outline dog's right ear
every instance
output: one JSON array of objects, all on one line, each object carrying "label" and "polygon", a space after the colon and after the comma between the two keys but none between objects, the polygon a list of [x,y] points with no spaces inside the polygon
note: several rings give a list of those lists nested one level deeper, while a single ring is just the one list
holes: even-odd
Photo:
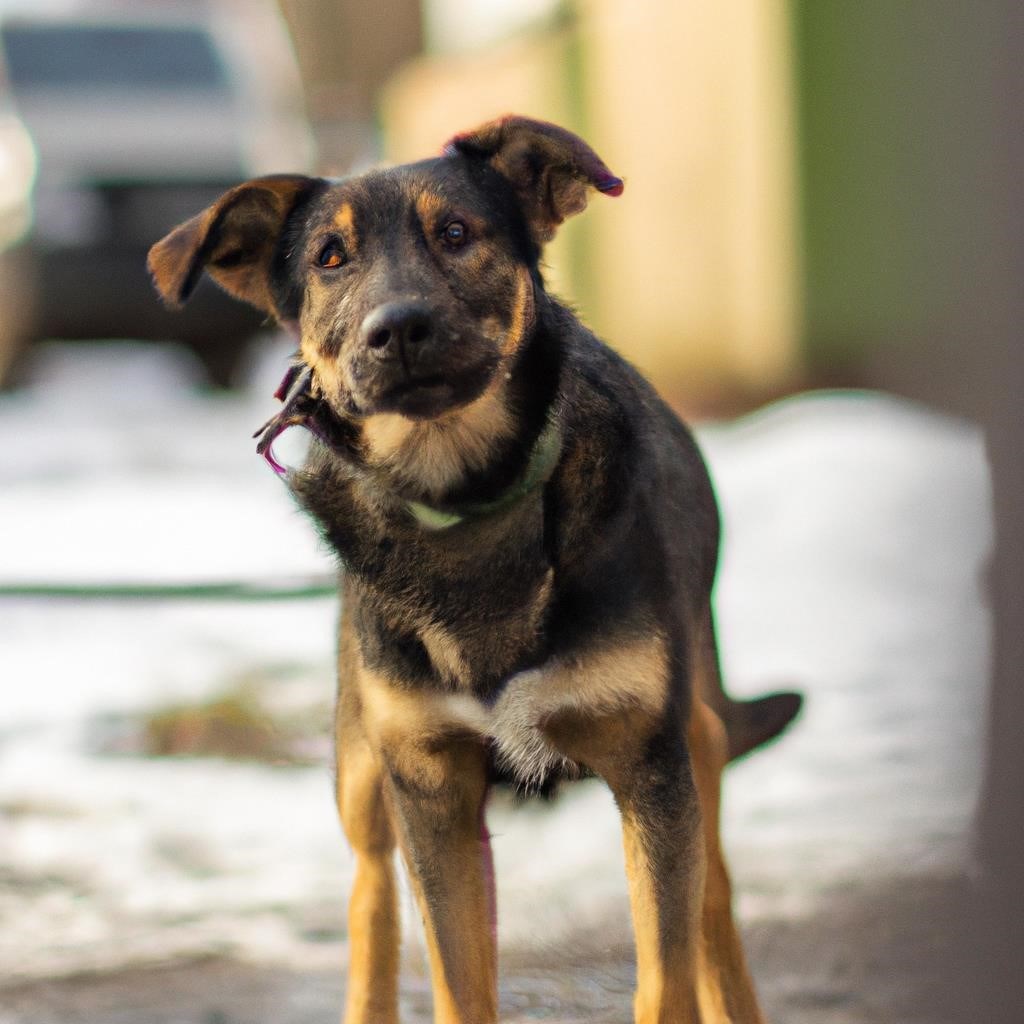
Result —
[{"label": "dog's right ear", "polygon": [[486,161],[509,181],[515,189],[534,238],[540,244],[549,241],[563,220],[585,209],[590,188],[610,197],[620,196],[624,187],[623,181],[611,172],[594,150],[582,139],[571,132],[554,124],[520,116],[509,115],[453,136],[442,150],[445,156],[461,155]]},{"label": "dog's right ear", "polygon": [[179,226],[150,249],[147,264],[156,288],[167,304],[178,307],[189,297],[205,269],[219,286],[233,296],[275,316],[280,315],[270,284],[271,263],[276,245],[289,215],[295,207],[321,180],[300,175],[275,175],[251,180],[227,192],[209,208]]}]

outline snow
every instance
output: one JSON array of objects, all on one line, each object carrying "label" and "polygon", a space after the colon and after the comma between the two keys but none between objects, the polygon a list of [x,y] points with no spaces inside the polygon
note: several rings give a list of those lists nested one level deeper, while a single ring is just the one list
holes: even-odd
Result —
[{"label": "snow", "polygon": [[[992,542],[987,467],[977,429],[877,394],[811,394],[699,432],[722,504],[726,537],[716,605],[724,666],[733,691],[754,694],[776,685],[796,685],[809,695],[806,713],[784,740],[729,770],[725,793],[725,833],[742,917],[806,914],[828,892],[863,879],[942,870],[963,861],[977,782],[989,628],[981,575]],[[263,603],[93,602],[0,598],[0,956],[9,980],[224,952],[263,962],[330,965],[343,960],[345,899],[354,866],[335,819],[330,766],[285,767],[106,754],[94,739],[103,722],[175,701],[215,695],[231,678],[281,665],[281,698],[328,703],[333,689],[335,599]],[[169,350],[138,346],[54,347],[40,363],[33,386],[0,398],[0,582],[178,582],[279,580],[332,574],[334,564],[248,437],[267,416],[288,349],[268,341],[241,395],[208,395],[193,387],[189,364]],[[630,931],[617,816],[603,787],[586,782],[550,805],[497,802],[492,811],[503,945],[553,943],[567,932],[587,932],[597,944],[621,941]],[[288,434],[276,448],[297,460],[303,439]]]}]

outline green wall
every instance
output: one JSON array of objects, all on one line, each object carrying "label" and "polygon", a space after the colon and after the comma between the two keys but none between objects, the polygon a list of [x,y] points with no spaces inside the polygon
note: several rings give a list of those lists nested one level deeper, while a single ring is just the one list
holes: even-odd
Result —
[{"label": "green wall", "polygon": [[879,348],[918,344],[950,332],[952,324],[969,330],[970,307],[979,301],[975,283],[965,280],[988,271],[987,241],[998,218],[998,196],[990,186],[989,168],[996,122],[992,108],[991,54],[998,48],[999,5],[967,0],[792,0],[798,126],[805,307],[805,352],[811,369],[841,371],[875,357]]}]

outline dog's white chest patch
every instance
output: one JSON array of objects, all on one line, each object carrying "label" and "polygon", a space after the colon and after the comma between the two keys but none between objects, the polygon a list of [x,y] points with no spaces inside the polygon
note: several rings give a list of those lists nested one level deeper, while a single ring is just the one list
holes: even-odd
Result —
[{"label": "dog's white chest patch", "polygon": [[374,733],[438,738],[456,731],[468,731],[492,742],[499,764],[527,787],[540,785],[553,770],[575,768],[574,762],[554,746],[544,725],[567,714],[591,720],[642,709],[655,716],[663,711],[667,694],[668,671],[663,635],[654,631],[627,644],[616,644],[576,657],[553,659],[538,668],[518,673],[507,679],[497,700],[489,704],[466,692],[416,692],[394,688],[388,681],[367,671],[363,679],[363,702],[368,724]]},{"label": "dog's white chest patch", "polygon": [[628,644],[614,645],[583,657],[550,661],[541,667],[516,674],[508,680],[494,705],[487,705],[468,694],[450,694],[439,698],[444,704],[442,718],[487,737],[494,743],[499,763],[513,773],[525,786],[539,785],[552,770],[575,766],[552,743],[540,725],[565,712],[592,719],[615,714],[626,708],[644,709],[657,716],[665,706],[668,677],[664,638],[655,631]]},{"label": "dog's white chest patch", "polygon": [[511,772],[525,787],[538,786],[554,769],[571,767],[571,762],[555,749],[540,728],[540,722],[566,704],[552,685],[556,674],[541,668],[520,673],[509,679],[494,705],[489,705],[470,695],[457,694],[444,697],[446,715],[462,726],[469,728],[494,742],[499,765]]}]

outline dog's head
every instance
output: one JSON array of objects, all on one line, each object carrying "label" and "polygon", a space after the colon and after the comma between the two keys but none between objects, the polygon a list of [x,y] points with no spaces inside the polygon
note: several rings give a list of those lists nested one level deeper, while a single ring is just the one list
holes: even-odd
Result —
[{"label": "dog's head", "polygon": [[538,251],[565,218],[584,209],[590,187],[614,197],[624,187],[583,140],[555,125],[508,116],[452,138],[441,157],[338,181],[287,175],[259,178],[239,186],[155,244],[148,263],[157,288],[166,301],[176,305],[187,299],[204,269],[228,293],[267,312],[298,332],[302,358],[312,369],[318,391],[337,415],[351,419],[395,412],[410,420],[428,420],[468,405],[508,371],[535,321]]}]

